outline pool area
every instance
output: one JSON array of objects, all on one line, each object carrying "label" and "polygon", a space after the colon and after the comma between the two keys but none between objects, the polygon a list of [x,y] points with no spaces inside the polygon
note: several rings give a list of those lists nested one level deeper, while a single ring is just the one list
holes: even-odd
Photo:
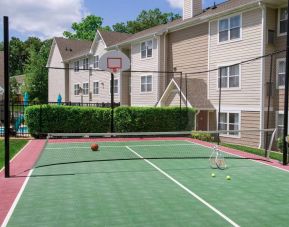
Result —
[{"label": "pool area", "polygon": [[[25,125],[21,125],[23,126],[20,126],[17,132],[17,135],[29,134],[29,131],[27,126]],[[4,134],[4,130],[5,128],[4,127],[0,127],[0,136],[3,136]]]}]

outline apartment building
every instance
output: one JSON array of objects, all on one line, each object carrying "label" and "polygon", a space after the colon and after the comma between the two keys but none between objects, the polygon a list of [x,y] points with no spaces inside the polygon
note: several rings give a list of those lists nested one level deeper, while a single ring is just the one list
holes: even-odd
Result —
[{"label": "apartment building", "polygon": [[[286,48],[285,40],[287,17],[286,0],[230,0],[206,9],[202,9],[202,0],[184,0],[183,18],[164,25],[160,25],[132,35],[110,32],[97,31],[94,42],[68,40],[60,38],[55,38],[48,64],[51,68],[56,66],[68,68],[60,73],[57,69],[49,69],[49,101],[55,101],[59,93],[68,101],[105,102],[109,100],[109,90],[110,78],[106,73],[94,71],[84,71],[80,69],[97,69],[98,58],[107,50],[116,49],[123,51],[131,60],[131,72],[122,73],[116,76],[115,86],[116,98],[122,105],[137,106],[175,106],[179,105],[195,107],[198,111],[196,125],[196,130],[213,130],[217,129],[219,106],[219,88],[222,88],[220,124],[222,130],[232,130],[263,129],[268,127],[266,121],[269,112],[270,119],[269,128],[282,126],[285,69],[284,65],[285,59],[282,54],[273,57],[274,83],[270,85],[270,58],[261,58],[248,64],[239,64],[240,62],[262,56]],[[259,133],[249,137],[240,133],[229,133],[221,135],[224,142],[231,142],[255,146],[263,146],[263,134]],[[268,113],[268,85],[274,88]],[[223,79],[219,85],[220,74]],[[182,72],[182,79],[178,72]],[[82,95],[78,95],[81,89]]]}]

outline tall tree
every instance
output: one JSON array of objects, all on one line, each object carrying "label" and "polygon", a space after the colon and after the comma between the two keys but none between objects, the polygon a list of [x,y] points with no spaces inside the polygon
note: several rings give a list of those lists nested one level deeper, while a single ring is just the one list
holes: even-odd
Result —
[{"label": "tall tree", "polygon": [[24,73],[24,66],[26,62],[27,58],[27,51],[23,41],[22,42],[19,38],[13,37],[12,37],[10,41],[10,58],[9,70],[10,76],[20,75]]},{"label": "tall tree", "polygon": [[48,71],[45,67],[46,64],[48,59],[50,48],[51,48],[52,40],[48,40],[44,41],[38,53],[35,48],[31,48],[29,54],[29,58],[27,63],[25,66],[25,85],[22,92],[26,91],[29,93],[31,101],[32,100],[37,100],[41,102],[47,102],[48,96]]},{"label": "tall tree", "polygon": [[137,20],[129,21],[125,22],[127,23],[118,23],[112,26],[114,31],[121,32],[130,33],[128,34],[133,34],[147,29],[161,24],[165,24],[174,20],[181,18],[182,17],[178,14],[170,13],[163,13],[157,8],[153,10],[144,10],[140,13],[136,19]]},{"label": "tall tree", "polygon": [[67,38],[72,39],[92,40],[94,39],[95,35],[97,29],[100,29],[109,31],[111,30],[109,26],[102,27],[103,23],[103,18],[94,15],[90,15],[82,19],[82,21],[78,23],[74,22],[71,27],[74,32],[64,31],[63,35]]}]

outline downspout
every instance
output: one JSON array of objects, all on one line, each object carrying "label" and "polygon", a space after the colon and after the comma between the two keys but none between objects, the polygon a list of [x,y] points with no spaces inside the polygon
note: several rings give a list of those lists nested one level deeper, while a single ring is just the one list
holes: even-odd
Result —
[{"label": "downspout", "polygon": [[195,116],[195,121],[194,130],[197,131],[197,120],[199,113],[200,115],[200,110],[198,110]]},{"label": "downspout", "polygon": [[[264,113],[265,91],[264,87],[265,79],[265,60],[266,59],[262,58],[261,70],[261,74],[260,93],[260,130],[264,130]],[[262,10],[262,26],[261,51],[261,56],[264,56],[265,54],[265,48],[266,48],[265,44],[266,24],[266,6],[260,1],[259,0],[259,5]],[[259,144],[259,148],[261,148],[265,145],[263,144],[264,140],[264,135],[263,131],[260,131],[260,134],[259,139],[260,137]]]}]

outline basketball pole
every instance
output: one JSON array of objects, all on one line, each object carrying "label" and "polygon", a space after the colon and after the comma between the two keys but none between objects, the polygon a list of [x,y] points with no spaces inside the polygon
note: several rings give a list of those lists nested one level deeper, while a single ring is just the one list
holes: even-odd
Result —
[{"label": "basketball pole", "polygon": [[5,132],[5,178],[9,178],[10,176],[10,151],[9,142],[10,132],[9,105],[9,18],[6,16],[3,17],[4,25],[4,75],[4,88],[5,92],[4,95],[4,118],[5,124],[4,122]]},{"label": "basketball pole", "polygon": [[[289,77],[288,79],[289,75],[289,23],[287,23],[287,39],[286,58],[286,65],[285,84],[285,89],[284,108],[284,117],[283,136],[283,165],[287,165],[288,150],[287,145],[286,138],[288,134],[288,99]],[[289,0],[287,6],[289,7]]]},{"label": "basketball pole", "polygon": [[114,73],[111,73],[111,133],[115,132],[114,131]]}]

